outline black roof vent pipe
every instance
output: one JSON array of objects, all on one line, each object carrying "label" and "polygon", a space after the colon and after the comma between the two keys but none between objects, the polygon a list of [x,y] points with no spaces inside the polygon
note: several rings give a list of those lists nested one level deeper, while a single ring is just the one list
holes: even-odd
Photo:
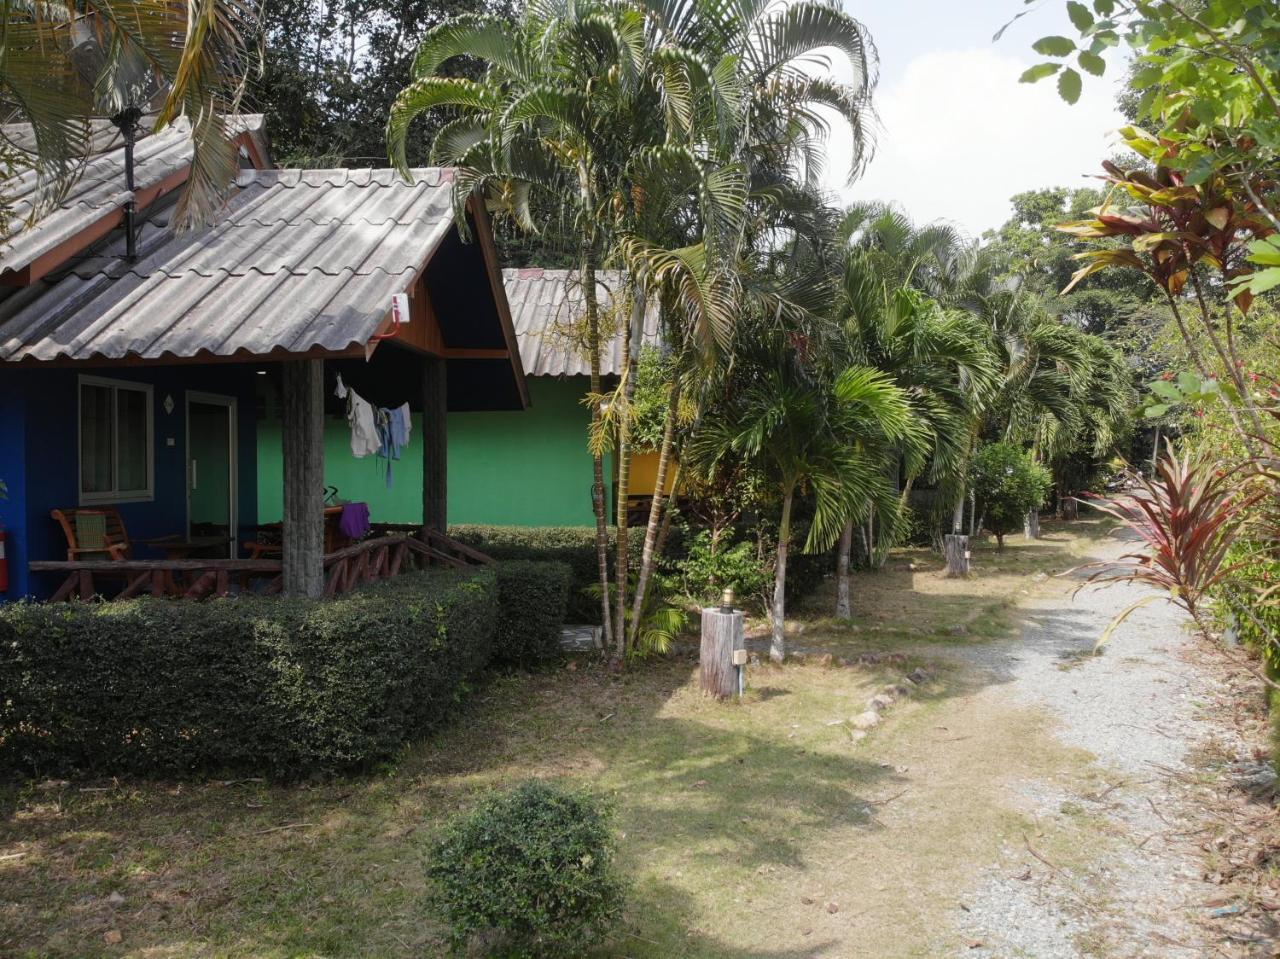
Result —
[{"label": "black roof vent pipe", "polygon": [[134,166],[134,151],[141,114],[141,110],[135,107],[129,107],[111,117],[111,121],[121,133],[124,141],[125,182],[129,197],[124,206],[124,226],[126,238],[126,257],[131,263],[137,259],[137,234]]}]

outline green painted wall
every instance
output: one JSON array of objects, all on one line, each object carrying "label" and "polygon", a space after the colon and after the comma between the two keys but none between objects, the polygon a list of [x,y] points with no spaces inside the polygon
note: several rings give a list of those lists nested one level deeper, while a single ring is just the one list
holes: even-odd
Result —
[{"label": "green painted wall", "polygon": [[[594,525],[590,496],[592,477],[591,460],[586,448],[588,415],[580,400],[587,391],[587,378],[528,378],[532,406],[524,411],[449,414],[448,421],[448,522],[502,525]],[[367,501],[373,521],[417,523],[421,521],[421,417],[415,415],[411,440],[404,459],[393,464],[393,487],[387,490],[378,459],[351,457],[346,421],[331,419],[326,423],[325,482],[338,487],[341,498]],[[258,424],[258,522],[279,521],[282,511],[280,423],[273,418]]]}]

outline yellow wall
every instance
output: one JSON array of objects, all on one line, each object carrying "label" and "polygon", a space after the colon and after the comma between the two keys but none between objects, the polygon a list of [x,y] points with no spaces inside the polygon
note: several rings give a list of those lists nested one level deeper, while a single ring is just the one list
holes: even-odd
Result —
[{"label": "yellow wall", "polygon": [[[629,496],[648,496],[653,494],[656,488],[659,453],[635,453],[632,458],[629,486]],[[675,475],[674,459],[668,466],[665,494],[670,494]]]}]

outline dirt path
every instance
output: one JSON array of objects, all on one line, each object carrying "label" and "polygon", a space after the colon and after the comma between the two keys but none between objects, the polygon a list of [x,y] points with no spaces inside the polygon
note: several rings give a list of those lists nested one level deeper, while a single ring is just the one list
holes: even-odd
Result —
[{"label": "dirt path", "polygon": [[[1006,839],[997,860],[964,895],[958,925],[970,938],[960,951],[971,955],[980,948],[994,955],[1065,959],[1081,956],[1198,956],[1223,954],[1204,925],[1223,889],[1205,881],[1202,853],[1190,840],[1206,817],[1185,777],[1196,773],[1188,758],[1203,749],[1237,746],[1207,708],[1218,692],[1216,681],[1199,665],[1184,613],[1161,601],[1139,610],[1117,631],[1103,655],[1091,655],[1097,639],[1115,614],[1145,594],[1141,587],[1126,585],[1072,594],[1056,588],[1026,604],[1024,625],[1013,641],[932,651],[960,662],[977,689],[968,706],[992,710],[1029,709],[1048,719],[1045,731],[1060,744],[1087,753],[1091,763],[1083,769],[1053,768],[1000,783],[1004,801],[1037,824],[1019,845]],[[1122,552],[1120,544],[1108,544],[1104,556]]]}]

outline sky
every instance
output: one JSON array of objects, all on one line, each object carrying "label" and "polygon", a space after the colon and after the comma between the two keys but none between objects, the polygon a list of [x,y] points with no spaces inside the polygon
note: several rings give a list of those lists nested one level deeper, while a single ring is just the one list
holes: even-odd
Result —
[{"label": "sky", "polygon": [[[1066,19],[1063,0],[1049,0],[1013,25],[997,43],[991,36],[1024,5],[1015,0],[844,0],[845,9],[867,26],[880,54],[880,81],[875,98],[879,120],[876,155],[862,177],[851,186],[846,182],[851,147],[848,133],[836,125],[829,146],[827,185],[841,200],[882,200],[895,202],[919,222],[947,220],[974,237],[1008,219],[1012,194],[1037,187],[1087,185],[1115,141],[1114,130],[1125,122],[1115,110],[1114,97],[1122,71],[1120,59],[1113,59],[1104,78],[1085,77],[1083,96],[1073,107],[1060,100],[1052,79],[1033,85],[1017,83],[1020,73],[1040,59],[1030,48],[1032,41],[1047,34],[1075,35]],[[848,77],[848,64],[834,63],[834,75]]]}]

